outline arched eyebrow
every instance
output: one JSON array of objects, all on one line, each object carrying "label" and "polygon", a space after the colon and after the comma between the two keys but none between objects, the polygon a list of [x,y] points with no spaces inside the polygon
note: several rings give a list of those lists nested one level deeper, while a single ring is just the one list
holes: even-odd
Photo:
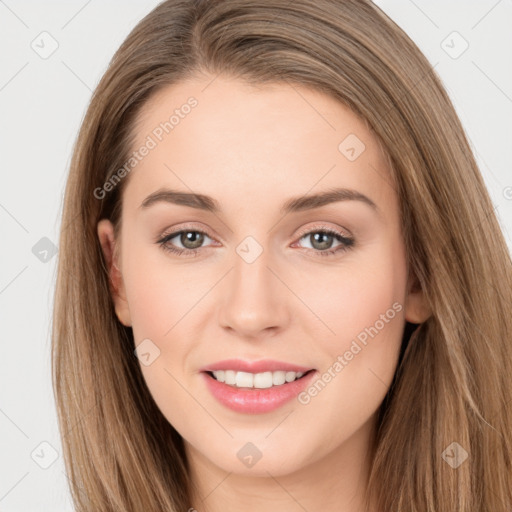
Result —
[{"label": "arched eyebrow", "polygon": [[285,214],[318,208],[335,202],[346,201],[359,201],[369,206],[378,213],[379,209],[375,202],[365,195],[355,190],[344,188],[334,188],[312,195],[306,195],[290,199],[285,202],[281,209],[281,213]]},{"label": "arched eyebrow", "polygon": [[[353,189],[341,188],[332,188],[316,194],[300,196],[288,199],[281,207],[281,215],[318,208],[335,202],[346,201],[360,201],[372,208],[377,213],[379,213],[379,209],[375,202],[365,195]],[[196,193],[183,192],[166,188],[161,188],[145,198],[139,208],[145,209],[156,203],[163,202],[190,207],[211,212],[216,214],[221,212],[221,207],[217,200],[207,195]]]}]

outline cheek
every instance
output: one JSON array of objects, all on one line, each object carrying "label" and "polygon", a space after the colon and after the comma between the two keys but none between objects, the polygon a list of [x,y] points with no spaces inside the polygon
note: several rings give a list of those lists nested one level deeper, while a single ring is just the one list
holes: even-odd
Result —
[{"label": "cheek", "polygon": [[[393,269],[393,259],[388,259],[372,268],[372,272],[353,272],[330,282],[330,286],[326,289],[331,298],[326,304],[323,313],[327,323],[336,332],[335,336],[317,338],[317,349],[323,353],[323,363],[319,370],[319,376],[298,398],[304,408],[304,415],[314,416],[324,439],[329,439],[329,446],[324,447],[327,451],[334,448],[342,441],[352,435],[372,418],[385,397],[395,373],[403,334],[404,321],[402,288],[403,274]],[[339,425],[337,432],[332,432],[332,425]]]},{"label": "cheek", "polygon": [[[147,347],[152,359],[151,364],[146,366],[142,358],[140,367],[148,388],[159,407],[173,425],[180,422],[180,417],[173,416],[173,411],[180,410],[190,404],[190,396],[180,384],[189,373],[189,353],[197,348],[202,330],[199,324],[202,317],[202,309],[206,303],[200,300],[208,290],[208,280],[204,274],[185,269],[186,265],[180,265],[169,261],[163,251],[155,251],[154,247],[142,248],[134,245],[129,255],[123,262],[123,269],[126,274],[125,284],[130,313],[135,346]],[[170,396],[175,407],[168,410]]]},{"label": "cheek", "polygon": [[[348,254],[338,265],[323,269],[307,278],[301,280],[301,295],[316,314],[330,329],[330,336],[323,337],[325,347],[331,354],[342,349],[361,333],[363,339],[365,330],[375,324],[383,334],[381,338],[391,335],[391,323],[397,333],[401,327],[400,317],[405,297],[406,275],[407,271],[404,251],[399,239],[390,237],[388,241],[368,246],[356,253]],[[379,320],[388,312],[386,320],[391,317],[394,321],[385,323],[384,328]]]},{"label": "cheek", "polygon": [[[190,273],[183,272],[179,265],[174,265],[153,248],[138,247],[135,243],[125,254],[130,254],[122,260],[125,277],[126,294],[129,305],[135,346],[145,347],[144,353],[150,353],[148,362],[139,356],[141,371],[147,386],[158,407],[170,423],[181,431],[195,415],[201,413],[191,409],[191,400],[187,386],[183,387],[185,370],[184,365],[191,349],[195,344],[192,331],[183,332],[195,311],[192,306],[198,302],[201,289],[198,284],[190,281]],[[190,410],[190,415],[181,414],[184,409]]]},{"label": "cheek", "polygon": [[[366,328],[374,325],[389,309],[393,309],[393,303],[399,303],[403,306],[403,279],[390,259],[388,262],[381,260],[379,265],[372,266],[370,271],[366,267],[359,271],[352,269],[349,275],[338,280],[334,279],[331,286],[329,306],[329,314],[333,319],[337,336],[344,340],[355,337]],[[394,316],[391,312],[388,316]]]},{"label": "cheek", "polygon": [[145,247],[138,247],[135,243],[123,263],[123,271],[125,275],[126,294],[129,306],[134,335],[136,343],[142,338],[154,338],[161,341],[171,336],[175,325],[186,315],[191,306],[199,300],[199,293],[202,287],[190,279],[190,272],[183,272],[183,266],[173,264],[165,259],[165,253],[161,250],[151,246]]},{"label": "cheek", "polygon": [[[330,276],[322,290],[309,298],[316,304],[319,315],[335,334],[318,339],[318,346],[328,356],[323,371],[336,375],[335,384],[330,388],[333,395],[328,398],[337,401],[341,398],[350,402],[352,396],[356,402],[346,405],[357,409],[357,402],[366,404],[370,407],[375,406],[382,397],[382,393],[391,382],[395,371],[403,334],[405,292],[407,271],[404,250],[398,239],[359,254]],[[359,390],[347,396],[346,392],[348,388]]]}]

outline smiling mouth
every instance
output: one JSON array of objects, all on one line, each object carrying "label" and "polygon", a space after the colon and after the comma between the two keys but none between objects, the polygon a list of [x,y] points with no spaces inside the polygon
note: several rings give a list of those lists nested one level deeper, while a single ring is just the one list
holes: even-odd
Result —
[{"label": "smiling mouth", "polygon": [[206,372],[211,378],[234,388],[253,389],[265,389],[282,386],[300,379],[316,370],[311,370],[304,372],[284,371],[270,371],[258,373],[254,373],[231,370],[218,370],[216,371],[208,371]]}]

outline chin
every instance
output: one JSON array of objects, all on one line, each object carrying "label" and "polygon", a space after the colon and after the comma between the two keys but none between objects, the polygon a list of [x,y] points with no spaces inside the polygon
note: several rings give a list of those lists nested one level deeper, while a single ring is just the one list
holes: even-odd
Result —
[{"label": "chin", "polygon": [[[249,476],[268,477],[269,474],[275,477],[287,475],[295,472],[306,466],[307,462],[299,455],[304,454],[303,448],[299,454],[296,445],[289,444],[281,447],[284,449],[277,450],[268,443],[265,448],[262,443],[246,441],[243,442],[231,440],[228,447],[224,443],[224,449],[220,452],[202,452],[202,455],[208,459],[211,463],[227,472],[243,476]],[[222,442],[217,445],[222,447]]]}]

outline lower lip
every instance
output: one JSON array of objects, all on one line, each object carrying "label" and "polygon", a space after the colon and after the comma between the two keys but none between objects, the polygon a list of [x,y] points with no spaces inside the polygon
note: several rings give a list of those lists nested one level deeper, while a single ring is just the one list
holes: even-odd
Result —
[{"label": "lower lip", "polygon": [[204,371],[202,374],[205,379],[208,388],[212,394],[220,403],[237,412],[253,414],[259,414],[272,411],[280,407],[294,398],[306,388],[314,377],[317,372],[312,371],[301,378],[289,383],[264,389],[248,388],[237,388],[218,381]]}]

